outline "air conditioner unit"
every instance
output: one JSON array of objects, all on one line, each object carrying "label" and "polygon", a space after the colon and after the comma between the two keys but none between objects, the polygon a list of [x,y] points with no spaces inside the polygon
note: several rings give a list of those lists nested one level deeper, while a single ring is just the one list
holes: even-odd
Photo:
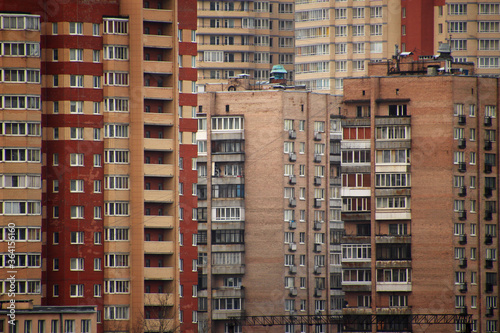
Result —
[{"label": "air conditioner unit", "polygon": [[492,243],[493,238],[492,235],[487,234],[485,237],[485,245],[491,245]]},{"label": "air conditioner unit", "polygon": [[296,207],[296,199],[294,198],[289,198],[289,206],[292,207]]},{"label": "air conditioner unit", "polygon": [[297,225],[296,226],[296,221],[292,220],[290,221],[289,222],[289,228],[292,229],[296,229]]},{"label": "air conditioner unit", "polygon": [[464,139],[459,139],[458,142],[458,148],[461,149],[465,149],[466,147],[466,140]]},{"label": "air conditioner unit", "polygon": [[322,133],[320,132],[314,132],[314,140],[317,141],[321,141],[322,137]]},{"label": "air conditioner unit", "polygon": [[296,176],[292,176],[294,175],[290,176],[289,177],[289,184],[293,185],[296,184]]},{"label": "air conditioner unit", "polygon": [[459,238],[459,244],[463,245],[467,243],[467,237],[464,233],[463,235],[460,235]]},{"label": "air conditioner unit", "polygon": [[314,185],[319,186],[321,185],[321,181],[322,177],[316,177],[318,176],[314,177]]},{"label": "air conditioner unit", "polygon": [[298,292],[296,288],[290,288],[289,293],[290,296],[297,296]]},{"label": "air conditioner unit", "polygon": [[461,259],[459,259],[459,267],[462,268],[466,268],[467,266],[467,259],[463,258]]},{"label": "air conditioner unit", "polygon": [[321,230],[322,224],[320,221],[314,221],[314,227],[313,225],[314,230],[319,231],[317,230]]},{"label": "air conditioner unit", "polygon": [[295,162],[297,159],[297,155],[294,153],[289,153],[289,161],[291,162]]},{"label": "air conditioner unit", "polygon": [[321,274],[321,267],[319,266],[315,266],[314,269],[314,274],[318,275]]},{"label": "air conditioner unit", "polygon": [[488,150],[486,151],[492,150],[492,141],[489,140],[485,140],[484,150]]},{"label": "air conditioner unit", "polygon": [[296,251],[297,249],[297,244],[295,243],[289,243],[289,250],[292,251]]},{"label": "air conditioner unit", "polygon": [[485,126],[491,126],[492,124],[492,118],[488,116],[485,116],[484,123]]},{"label": "air conditioner unit", "polygon": [[290,266],[289,267],[289,273],[292,274],[296,274],[297,272],[297,267],[294,265]]},{"label": "air conditioner unit", "polygon": [[461,196],[461,197],[466,196],[467,192],[467,188],[464,186],[460,187],[460,189],[458,195]]},{"label": "air conditioner unit", "polygon": [[466,117],[463,115],[459,115],[458,118],[458,124],[461,125],[465,125],[466,123]]},{"label": "air conditioner unit", "polygon": [[289,138],[292,139],[296,139],[296,131],[294,130],[289,130]]},{"label": "air conditioner unit", "polygon": [[315,154],[314,157],[314,162],[316,163],[320,163],[322,158],[320,154]]},{"label": "air conditioner unit", "polygon": [[487,173],[491,173],[492,171],[492,165],[490,164],[485,164],[484,168],[484,172]]},{"label": "air conditioner unit", "polygon": [[318,198],[315,198],[314,201],[314,207],[317,208],[321,208],[321,204],[322,200]]},{"label": "air conditioner unit", "polygon": [[322,248],[322,244],[314,244],[314,252],[321,252]]}]

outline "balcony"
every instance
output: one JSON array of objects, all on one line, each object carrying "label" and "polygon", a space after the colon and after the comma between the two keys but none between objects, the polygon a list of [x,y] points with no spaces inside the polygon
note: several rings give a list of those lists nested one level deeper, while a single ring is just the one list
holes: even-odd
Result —
[{"label": "balcony", "polygon": [[144,87],[144,98],[148,99],[165,100],[172,100],[173,98],[173,88],[171,87],[155,87],[148,86]]},{"label": "balcony", "polygon": [[145,241],[144,244],[144,253],[147,254],[173,254],[174,252],[174,243],[171,241]]},{"label": "balcony", "polygon": [[143,11],[143,19],[144,21],[157,22],[173,22],[173,10],[155,9],[144,8]]},{"label": "balcony", "polygon": [[173,267],[144,267],[144,279],[147,280],[169,280],[169,281],[174,279],[175,271]]},{"label": "balcony", "polygon": [[291,162],[295,162],[297,159],[297,155],[294,153],[289,153],[289,161]]},{"label": "balcony", "polygon": [[492,150],[492,141],[488,140],[485,140],[484,150],[488,151]]},{"label": "balcony", "polygon": [[173,177],[174,175],[174,166],[170,164],[144,164],[144,175],[148,177]]},{"label": "balcony", "polygon": [[316,253],[320,253],[322,250],[322,244],[317,243],[315,244],[314,245],[313,251]]},{"label": "balcony", "polygon": [[289,207],[294,208],[292,207],[296,207],[297,203],[295,198],[289,198]]},{"label": "balcony", "polygon": [[467,218],[467,212],[465,210],[462,210],[458,211],[458,216],[459,220],[466,220]]},{"label": "balcony", "polygon": [[458,142],[458,148],[461,149],[465,149],[466,147],[466,140],[464,139],[459,139]]},{"label": "balcony", "polygon": [[293,297],[298,295],[298,292],[296,288],[290,288],[289,293],[289,295]]},{"label": "balcony", "polygon": [[169,48],[169,49],[173,47],[173,40],[172,36],[156,35],[150,35],[142,34],[143,42],[144,47],[157,48]]},{"label": "balcony", "polygon": [[168,294],[158,293],[145,293],[144,296],[144,305],[147,306],[173,306],[174,304],[174,298],[173,294],[169,293]]},{"label": "balcony", "polygon": [[484,219],[488,221],[491,221],[493,216],[493,212],[491,210],[487,210],[485,211],[485,215]]},{"label": "balcony", "polygon": [[314,179],[314,185],[317,186],[321,186],[321,183],[322,177],[315,176]]},{"label": "balcony", "polygon": [[289,220],[289,229],[293,230],[296,229],[297,226],[296,221],[291,220],[290,222]]},{"label": "balcony", "polygon": [[166,74],[173,74],[173,63],[169,61],[144,61],[143,64],[143,69],[145,73]]},{"label": "balcony", "polygon": [[487,269],[492,269],[493,267],[493,260],[491,259],[486,259],[485,262],[485,266],[483,266]]},{"label": "balcony", "polygon": [[289,274],[296,274],[297,272],[297,266],[293,265],[292,265],[290,266],[289,267]]},{"label": "balcony", "polygon": [[297,244],[295,243],[289,243],[289,251],[294,252],[297,250]]},{"label": "balcony", "polygon": [[322,157],[323,156],[319,154],[315,154],[314,157],[314,162],[317,163],[321,163]]},{"label": "balcony", "polygon": [[291,185],[295,185],[296,183],[296,176],[289,176],[289,184]]},{"label": "balcony", "polygon": [[466,172],[467,169],[466,164],[465,162],[459,162],[458,165],[458,171],[463,173]]},{"label": "balcony", "polygon": [[242,310],[212,310],[212,320],[228,320],[233,318],[238,317],[244,316],[244,311]]},{"label": "balcony", "polygon": [[465,282],[461,283],[460,283],[458,287],[459,291],[462,293],[463,293],[467,292],[468,288],[467,287],[467,283]]},{"label": "balcony", "polygon": [[379,292],[411,292],[412,290],[412,284],[409,282],[377,282],[376,285],[376,291]]},{"label": "balcony", "polygon": [[161,139],[145,138],[144,141],[144,150],[151,151],[173,151],[174,149],[174,140],[172,139]]},{"label": "balcony", "polygon": [[159,332],[163,330],[165,330],[166,327],[170,328],[170,327],[174,328],[176,324],[174,319],[168,319],[162,318],[164,319],[144,319],[144,332]]},{"label": "balcony", "polygon": [[242,286],[238,286],[236,287],[220,287],[212,289],[212,298],[243,298],[245,293],[244,291],[244,287]]},{"label": "balcony", "polygon": [[314,141],[321,141],[322,139],[322,133],[320,132],[314,132]]},{"label": "balcony", "polygon": [[491,187],[485,187],[484,190],[484,195],[486,198],[490,198],[492,196],[493,192],[493,188]]},{"label": "balcony", "polygon": [[492,164],[490,164],[486,163],[484,166],[484,171],[487,175],[488,174],[492,172]]},{"label": "balcony", "polygon": [[241,264],[243,265],[212,265],[212,274],[244,274],[245,272],[245,265]]},{"label": "balcony", "polygon": [[294,130],[289,130],[289,139],[296,139],[296,131]]},{"label": "balcony", "polygon": [[144,200],[145,202],[158,203],[173,203],[174,201],[174,191],[170,190],[145,190],[144,193]]},{"label": "balcony", "polygon": [[148,216],[144,216],[144,227],[147,228],[170,229],[173,229],[174,225],[174,220],[172,216],[158,216],[146,215]]},{"label": "balcony", "polygon": [[170,113],[151,113],[145,112],[144,115],[144,123],[147,125],[154,125],[173,126],[174,124],[174,115]]}]

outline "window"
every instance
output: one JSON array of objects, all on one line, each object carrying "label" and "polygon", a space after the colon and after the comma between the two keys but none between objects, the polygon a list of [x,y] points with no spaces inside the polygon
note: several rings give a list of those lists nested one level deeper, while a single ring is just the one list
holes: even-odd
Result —
[{"label": "window", "polygon": [[375,6],[370,8],[370,17],[373,18],[381,18],[382,16],[382,6]]},{"label": "window", "polygon": [[104,309],[104,319],[107,320],[128,320],[129,318],[129,306],[105,306]]},{"label": "window", "polygon": [[100,62],[100,50],[93,50],[93,62],[96,63]]},{"label": "window", "polygon": [[79,61],[79,62],[83,61],[83,49],[70,49],[70,61]]},{"label": "window", "polygon": [[83,219],[84,217],[84,206],[71,206],[70,210],[71,214],[71,219]]},{"label": "window", "polygon": [[105,202],[104,207],[105,216],[129,216],[129,203],[127,202]]},{"label": "window", "polygon": [[70,87],[75,88],[83,88],[84,86],[84,76],[82,75],[70,75]]},{"label": "window", "polygon": [[382,34],[382,25],[380,24],[373,24],[375,25],[370,25],[370,35],[375,36],[381,36]]},{"label": "window", "polygon": [[84,285],[82,284],[75,284],[77,285],[72,284],[71,286],[70,284],[70,297],[84,297]]},{"label": "window", "polygon": [[83,33],[83,23],[79,22],[70,22],[69,25],[69,29],[70,35],[82,35]]},{"label": "window", "polygon": [[352,36],[364,36],[365,34],[365,29],[364,25],[353,25],[352,28]]},{"label": "window", "polygon": [[467,22],[465,21],[451,21],[453,22],[448,22],[448,33],[463,33],[467,32]]},{"label": "window", "polygon": [[335,36],[338,37],[343,37],[347,36],[347,27],[346,25],[343,25],[339,26],[335,26]]},{"label": "window", "polygon": [[83,135],[84,129],[82,128],[76,128],[72,127],[70,130],[70,138],[73,140],[83,140]]},{"label": "window", "polygon": [[128,53],[128,47],[126,46],[114,45],[106,45],[108,46],[104,46],[104,59],[107,60],[128,60],[129,56]]},{"label": "window", "polygon": [[71,232],[70,234],[70,238],[71,244],[84,244],[84,232]]},{"label": "window", "polygon": [[353,15],[353,19],[364,18],[365,16],[365,8],[363,7],[353,7],[352,9]]},{"label": "window", "polygon": [[500,32],[500,22],[496,21],[482,21],[478,22],[478,32],[481,33],[491,33]]},{"label": "window", "polygon": [[71,258],[70,261],[70,270],[75,271],[83,271],[84,269],[84,258]]},{"label": "window", "polygon": [[109,254],[105,254],[105,267],[128,267],[129,265],[129,256],[128,254],[108,253]]},{"label": "window", "polygon": [[105,163],[114,164],[128,164],[129,162],[129,152],[128,150],[120,149],[105,149],[104,161]]}]

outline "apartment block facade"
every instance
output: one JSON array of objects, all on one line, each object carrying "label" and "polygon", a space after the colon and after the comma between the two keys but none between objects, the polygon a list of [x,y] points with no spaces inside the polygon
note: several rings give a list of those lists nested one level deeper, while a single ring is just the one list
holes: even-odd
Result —
[{"label": "apartment block facade", "polygon": [[329,92],[335,94],[342,94],[343,78],[366,76],[368,61],[384,61],[391,58],[394,53],[394,46],[401,43],[399,29],[401,22],[401,2],[396,0],[370,2],[366,1],[341,1],[301,0],[296,2],[295,11],[295,17],[296,25],[295,29],[296,47],[295,70],[295,84],[305,84],[308,89],[315,91]]},{"label": "apartment block facade", "polygon": [[[375,64],[373,72],[376,77],[350,79],[345,81],[342,115],[343,138],[342,143],[342,217],[345,227],[342,249],[343,287],[346,303],[344,313],[393,315],[393,322],[377,329],[393,331],[414,331],[419,328],[410,324],[408,315],[432,313],[472,314],[472,332],[498,332],[498,326],[498,179],[498,126],[497,115],[500,87],[498,79],[448,74],[408,76],[409,71],[393,76],[382,75],[387,69],[387,64]],[[430,326],[426,331],[436,332],[449,331],[466,332],[465,322],[457,321],[453,327]],[[367,326],[359,325],[353,330],[372,330]]]},{"label": "apartment block facade", "polygon": [[[35,1],[1,3],[2,83],[2,199],[2,285],[0,298],[7,301],[10,286],[7,273],[10,233],[15,239],[16,300],[33,300],[34,306],[95,306],[96,331],[161,331],[170,330],[195,331],[197,302],[190,292],[197,283],[197,273],[181,271],[183,263],[198,259],[196,246],[181,247],[184,236],[193,238],[192,208],[196,206],[196,196],[180,197],[181,184],[190,187],[196,182],[196,173],[190,166],[196,163],[196,121],[192,119],[197,102],[195,93],[196,69],[191,58],[195,58],[196,3],[176,0],[83,2],[75,0],[44,7]],[[180,164],[184,159],[189,170],[181,171]],[[189,297],[181,297],[184,289],[189,290]]]},{"label": "apartment block facade", "polygon": [[[337,301],[338,306],[335,311],[330,311],[330,299],[344,299],[340,282],[341,266],[340,236],[335,244],[330,243],[331,234],[342,234],[340,187],[340,120],[335,120],[336,131],[330,135],[330,119],[327,111],[336,108],[336,98],[330,95],[298,91],[211,91],[212,86],[206,85],[207,92],[199,94],[198,166],[198,237],[200,282],[198,288],[200,332],[242,332],[241,326],[232,327],[231,317],[243,315],[288,315],[342,313],[342,301]],[[329,139],[335,140],[338,151],[330,168]],[[267,328],[274,332],[296,332],[292,326]],[[319,325],[308,329],[326,330],[326,325]],[[337,281],[334,289],[330,290],[333,280]],[[243,328],[249,331],[260,328]]]},{"label": "apartment block facade", "polygon": [[216,1],[198,0],[198,30],[197,34],[198,50],[198,80],[200,84],[220,82],[241,74],[247,74],[257,81],[268,81],[272,65],[282,64],[288,72],[288,81],[293,81],[294,45],[294,2],[289,0],[269,1]]}]

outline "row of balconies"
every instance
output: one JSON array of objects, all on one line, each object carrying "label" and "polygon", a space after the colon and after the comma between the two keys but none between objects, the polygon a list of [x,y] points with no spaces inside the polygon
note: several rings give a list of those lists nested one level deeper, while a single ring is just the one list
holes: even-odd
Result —
[{"label": "row of balconies", "polygon": [[[492,126],[492,117],[486,116],[484,118],[484,126],[488,127]],[[466,116],[464,115],[460,115],[456,118],[458,118],[458,124],[461,125],[466,125]]]},{"label": "row of balconies", "polygon": [[[484,190],[484,196],[487,198],[491,197],[493,194],[493,188],[491,187],[485,187]],[[458,195],[461,197],[465,197],[467,194],[467,187],[465,186],[463,186],[459,188],[459,190]]]},{"label": "row of balconies", "polygon": [[[319,243],[315,243],[313,246],[313,250],[315,253],[319,253],[322,252],[323,246],[323,244]],[[288,248],[290,252],[295,252],[297,249],[297,244],[295,243],[288,243]]]},{"label": "row of balconies", "polygon": [[[458,171],[462,173],[466,172],[467,170],[467,163],[465,162],[460,162],[456,165],[458,165]],[[486,173],[488,174],[492,172],[492,168],[493,166],[494,165],[485,163],[484,166],[484,173]]]}]

